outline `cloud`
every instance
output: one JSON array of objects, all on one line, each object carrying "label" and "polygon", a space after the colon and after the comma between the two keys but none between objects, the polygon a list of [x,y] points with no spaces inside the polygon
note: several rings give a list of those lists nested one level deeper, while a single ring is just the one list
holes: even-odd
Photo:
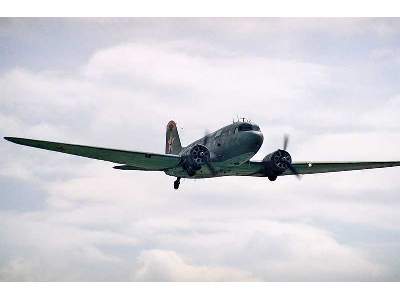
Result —
[{"label": "cloud", "polygon": [[227,268],[204,266],[198,266],[185,262],[176,252],[156,249],[144,251],[139,255],[137,262],[137,268],[134,272],[133,276],[133,280],[138,281],[251,281],[257,279],[244,272],[231,268]]},{"label": "cloud", "polygon": [[44,212],[33,212],[18,214],[11,212],[1,214],[1,226],[0,235],[4,244],[1,250],[0,268],[1,280],[58,281],[68,280],[77,281],[87,278],[102,280],[115,277],[117,273],[96,273],[102,269],[121,264],[121,258],[113,254],[112,247],[136,247],[137,241],[133,238],[106,230],[86,229],[73,226],[51,217],[58,213]]},{"label": "cloud", "polygon": [[27,260],[23,258],[15,258],[7,262],[7,264],[3,266],[0,270],[0,281],[35,281],[39,280],[43,278],[43,274],[39,273],[40,272],[38,267],[34,265],[32,261]]},{"label": "cloud", "polygon": [[[387,20],[247,20],[185,20],[185,26],[175,20],[162,22],[156,19],[123,24],[126,31],[118,30],[107,22],[109,31],[119,36],[83,34],[81,30],[91,33],[96,22],[69,24],[57,36],[73,35],[79,42],[84,36],[87,45],[72,44],[87,54],[83,60],[70,54],[75,63],[66,68],[53,53],[57,38],[47,35],[50,67],[32,67],[26,60],[10,61],[11,66],[0,69],[0,130],[3,134],[116,148],[162,152],[164,148],[164,128],[169,119],[177,120],[184,145],[202,134],[206,128],[214,130],[243,114],[261,125],[266,140],[256,159],[281,146],[283,132],[291,133],[289,149],[295,160],[397,160],[399,99],[396,65],[390,66],[381,59],[397,53],[392,44],[398,22]],[[301,182],[288,175],[272,184],[261,178],[219,178],[211,180],[184,180],[178,193],[172,189],[172,178],[153,172],[124,172],[112,169],[112,164],[22,147],[4,141],[0,150],[0,186],[12,183],[28,193],[2,193],[2,201],[9,203],[0,213],[0,280],[182,280],[187,281],[272,280],[395,280],[399,278],[395,257],[389,255],[400,246],[397,237],[400,226],[397,178],[397,169],[305,176]],[[43,206],[34,210],[20,209],[21,203],[34,202],[32,185],[43,200]],[[20,21],[16,36],[23,37],[29,28],[40,41],[43,35],[35,35],[36,26]],[[373,49],[391,49],[382,54]]]},{"label": "cloud", "polygon": [[[245,218],[232,220],[226,219],[222,222],[216,221],[211,222],[197,221],[198,226],[189,226],[196,229],[192,233],[168,234],[157,244],[169,249],[179,249],[199,259],[208,261],[209,266],[217,263],[225,265],[235,265],[237,269],[244,270],[259,280],[274,281],[302,281],[317,280],[321,281],[340,280],[375,280],[385,275],[387,271],[385,267],[371,260],[363,251],[340,243],[329,233],[312,226],[300,223],[284,222],[256,219],[251,220]],[[152,277],[161,280],[170,280],[176,276],[176,280],[185,280],[185,275],[190,280],[217,280],[210,274],[200,279],[196,279],[197,271],[190,268],[176,267],[176,274],[173,266],[182,264],[173,254],[151,254],[139,259],[139,274],[145,273],[149,276],[142,279]]]},{"label": "cloud", "polygon": [[329,233],[309,225],[280,222],[259,222],[260,228],[254,232],[247,245],[247,257],[258,257],[252,269],[257,270],[256,274],[265,280],[282,281],[306,281],[318,279],[320,281],[375,280],[383,275],[386,271],[384,267],[366,257],[360,250],[341,244]]}]

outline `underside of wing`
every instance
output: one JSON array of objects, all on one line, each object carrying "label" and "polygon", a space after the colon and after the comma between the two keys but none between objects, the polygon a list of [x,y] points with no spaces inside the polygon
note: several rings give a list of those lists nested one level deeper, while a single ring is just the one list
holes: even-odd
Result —
[{"label": "underside of wing", "polygon": [[[391,167],[400,166],[400,161],[387,161],[383,162],[300,162],[292,164],[295,168],[299,174],[310,174],[321,173],[336,172],[358,170],[368,169],[383,168]],[[251,161],[234,168],[231,172],[235,175],[242,176],[251,176],[262,177],[266,176],[265,168],[263,162],[259,161]],[[286,175],[294,175],[290,170],[287,170],[281,174],[281,176]]]},{"label": "underside of wing", "polygon": [[134,170],[163,171],[177,166],[180,161],[180,157],[176,155],[166,154],[159,154],[144,152],[130,151],[104,148],[61,143],[12,137],[5,137],[5,139],[14,143],[37,148],[64,153],[95,159],[126,165],[128,167]]},{"label": "underside of wing", "polygon": [[[400,166],[400,161],[387,161],[383,162],[306,162],[294,163],[293,165],[300,174],[312,174],[319,173],[336,172],[347,171],[368,169],[383,168],[391,167]],[[289,175],[293,174],[289,171],[287,171],[282,175]]]}]

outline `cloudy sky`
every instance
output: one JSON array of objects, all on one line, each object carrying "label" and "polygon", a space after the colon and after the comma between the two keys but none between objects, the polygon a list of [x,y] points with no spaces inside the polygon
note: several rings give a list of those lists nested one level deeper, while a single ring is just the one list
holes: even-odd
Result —
[{"label": "cloudy sky", "polygon": [[[289,149],[295,160],[400,160],[400,20],[393,19],[48,19],[0,19],[0,135],[26,137],[115,148],[164,152],[166,122],[172,119],[177,121],[183,145],[201,136],[205,129],[214,130],[229,123],[237,116],[245,116],[259,124],[264,134],[264,144],[254,159],[259,159],[281,146],[284,132],[291,135]],[[400,168],[305,176],[300,181],[289,175],[272,183],[262,178],[225,178],[198,180],[183,180],[178,191],[173,190],[173,178],[162,173],[128,172],[111,169],[114,164],[18,146],[2,140],[0,147],[0,281],[130,281],[237,281],[400,281]]]}]

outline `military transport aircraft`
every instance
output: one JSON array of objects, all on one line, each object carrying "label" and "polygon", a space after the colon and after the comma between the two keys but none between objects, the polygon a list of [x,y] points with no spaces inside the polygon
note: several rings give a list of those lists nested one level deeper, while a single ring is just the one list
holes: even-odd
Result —
[{"label": "military transport aircraft", "polygon": [[181,178],[206,178],[224,176],[245,176],[266,177],[271,181],[275,181],[278,176],[289,175],[311,174],[400,166],[400,161],[373,162],[292,162],[291,156],[286,149],[288,145],[288,136],[284,136],[283,148],[266,155],[262,161],[250,161],[260,148],[263,142],[263,135],[257,125],[243,118],[216,131],[208,134],[185,147],[182,147],[175,121],[170,121],[167,125],[165,154],[111,149],[37,140],[13,137],[5,137],[6,140],[23,145],[111,162],[119,164],[113,168],[123,170],[158,171],[163,171],[168,175],[176,177],[174,184],[175,189],[179,188]]}]

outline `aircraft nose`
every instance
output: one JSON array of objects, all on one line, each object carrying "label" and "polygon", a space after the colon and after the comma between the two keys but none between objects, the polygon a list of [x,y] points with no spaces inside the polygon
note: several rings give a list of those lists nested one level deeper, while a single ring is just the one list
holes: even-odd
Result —
[{"label": "aircraft nose", "polygon": [[259,131],[248,131],[246,132],[245,133],[245,143],[248,145],[251,150],[258,151],[258,150],[261,146],[263,142],[263,134]]},{"label": "aircraft nose", "polygon": [[263,142],[263,135],[262,133],[258,131],[254,131],[253,133],[255,134],[255,144],[257,145],[258,149],[260,148]]}]

